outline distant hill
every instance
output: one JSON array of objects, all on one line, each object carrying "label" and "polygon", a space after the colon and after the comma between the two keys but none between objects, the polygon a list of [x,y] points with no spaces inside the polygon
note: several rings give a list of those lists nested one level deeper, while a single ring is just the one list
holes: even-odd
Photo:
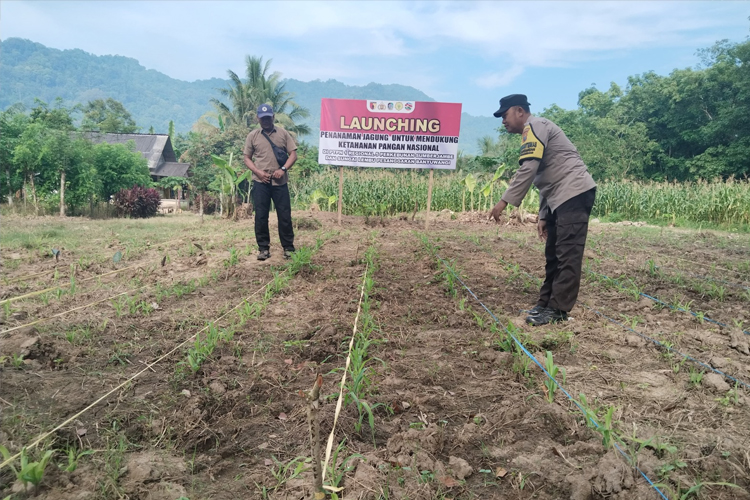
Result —
[{"label": "distant hill", "polygon": [[[201,115],[212,110],[210,99],[220,97],[217,89],[228,86],[228,80],[217,78],[190,82],[174,79],[160,72],[144,68],[137,60],[122,56],[96,56],[79,49],[58,50],[24,39],[10,38],[0,43],[0,110],[20,101],[28,108],[33,107],[35,97],[51,104],[59,96],[68,105],[111,97],[123,103],[144,133],[152,125],[156,132],[167,132],[169,120],[174,120],[177,132],[188,132]],[[319,128],[321,98],[379,99],[435,101],[431,97],[412,87],[400,85],[371,83],[364,86],[350,86],[334,80],[304,82],[288,78],[287,89],[295,94],[295,101],[310,110],[311,115],[307,122],[314,134],[303,139],[315,144]],[[499,120],[489,117],[477,117],[463,113],[459,148],[470,154],[478,153],[477,140],[486,135],[496,137]]]}]

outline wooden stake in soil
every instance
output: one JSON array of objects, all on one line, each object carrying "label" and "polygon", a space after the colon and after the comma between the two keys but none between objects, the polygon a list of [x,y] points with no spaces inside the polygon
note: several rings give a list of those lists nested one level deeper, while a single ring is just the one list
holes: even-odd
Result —
[{"label": "wooden stake in soil", "polygon": [[339,173],[339,186],[338,209],[338,223],[340,226],[342,222],[343,192],[343,185],[344,181],[343,172],[343,166],[340,166]]},{"label": "wooden stake in soil", "polygon": [[431,208],[431,204],[433,185],[433,177],[434,169],[430,169],[429,177],[428,192],[427,203],[425,223],[425,230],[427,230],[429,225],[430,212]]},{"label": "wooden stake in soil", "polygon": [[322,466],[320,458],[320,425],[317,416],[320,404],[319,399],[320,390],[323,382],[322,375],[318,374],[312,389],[308,395],[308,401],[307,416],[311,442],[313,465],[314,487],[314,500],[322,500],[326,497],[322,484]]}]

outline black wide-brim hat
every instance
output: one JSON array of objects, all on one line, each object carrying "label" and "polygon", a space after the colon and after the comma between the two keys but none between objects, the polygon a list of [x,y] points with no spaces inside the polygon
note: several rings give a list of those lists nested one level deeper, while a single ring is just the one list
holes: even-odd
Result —
[{"label": "black wide-brim hat", "polygon": [[500,107],[494,114],[495,117],[501,117],[506,111],[512,107],[517,106],[524,106],[529,107],[530,105],[527,100],[527,96],[522,94],[512,94],[499,99]]}]

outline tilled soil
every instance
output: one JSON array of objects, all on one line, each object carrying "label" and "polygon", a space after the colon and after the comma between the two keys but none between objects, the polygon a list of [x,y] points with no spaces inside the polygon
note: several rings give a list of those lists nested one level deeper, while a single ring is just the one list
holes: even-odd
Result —
[{"label": "tilled soil", "polygon": [[[25,492],[9,467],[0,470],[0,497],[72,500],[118,498],[159,500],[260,498],[299,499],[314,497],[306,395],[319,373],[324,377],[318,419],[323,447],[333,425],[340,380],[359,305],[368,248],[373,247],[376,269],[368,306],[376,324],[367,354],[368,389],[357,395],[372,408],[372,421],[353,404],[345,405],[334,431],[334,447],[342,448],[325,481],[343,488],[338,498],[401,499],[465,498],[618,499],[662,498],[643,476],[656,483],[667,498],[701,498],[750,498],[750,401],[746,384],[750,382],[748,315],[748,238],[718,233],[594,224],[587,253],[586,277],[570,322],[533,328],[524,323],[524,311],[534,305],[545,262],[534,225],[488,224],[484,214],[438,214],[427,232],[421,220],[345,217],[340,227],[334,213],[298,213],[297,247],[320,245],[309,264],[272,295],[265,290],[286,268],[277,246],[265,263],[246,251],[234,257],[221,235],[233,233],[232,248],[252,247],[252,221],[231,222],[209,219],[201,226],[187,222],[182,240],[164,243],[118,265],[126,271],[96,279],[119,266],[101,261],[76,274],[76,293],[11,302],[0,328],[0,406],[2,413],[0,443],[14,453],[64,422],[40,447],[57,450],[41,484]],[[65,271],[88,250],[81,248],[57,262],[34,255],[15,256],[25,263],[3,274],[2,299],[53,286],[53,270]],[[599,423],[599,431],[559,388],[548,403],[547,375],[507,337],[506,325],[543,366],[547,350],[552,354],[561,386]],[[185,362],[197,331],[205,340],[208,321],[220,329],[234,328],[194,373]],[[69,473],[67,451],[93,450]],[[118,294],[139,300],[103,300]],[[47,275],[16,280],[43,270]],[[700,314],[672,310],[671,304]],[[683,359],[681,352],[706,365]]]}]

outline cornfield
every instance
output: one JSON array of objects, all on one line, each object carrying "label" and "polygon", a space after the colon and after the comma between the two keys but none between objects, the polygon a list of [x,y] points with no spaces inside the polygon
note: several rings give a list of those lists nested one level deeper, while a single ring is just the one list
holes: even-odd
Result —
[{"label": "cornfield", "polygon": [[[390,215],[412,212],[417,204],[419,210],[425,210],[427,198],[429,180],[427,175],[412,170],[395,172],[364,169],[344,169],[343,213],[349,215]],[[456,212],[472,210],[487,211],[499,200],[504,188],[499,185],[495,185],[492,193],[482,194],[481,186],[487,184],[492,178],[494,174],[474,174],[474,184],[463,182],[467,174],[436,172],[434,178],[431,210],[436,211],[447,209]],[[305,179],[290,183],[290,191],[294,208],[307,210],[314,202],[323,210],[329,209],[334,211],[338,208],[334,200],[338,197],[339,175],[337,170],[330,169]],[[524,201],[524,209],[535,211],[538,206],[538,196],[534,190]],[[323,195],[331,199],[330,205],[325,199]]]},{"label": "cornfield", "polygon": [[[724,181],[673,183],[637,182],[624,180],[599,182],[596,202],[592,216],[626,220],[661,220],[667,222],[684,221],[700,223],[735,225],[750,224],[750,181],[729,179]],[[412,212],[417,204],[420,211],[426,208],[428,177],[425,173],[412,170],[395,172],[371,169],[355,169],[346,168],[344,172],[343,213],[349,215],[390,215]],[[465,182],[466,174],[462,172],[435,172],[432,205],[432,211],[447,209],[456,212],[471,210],[487,211],[499,200],[504,188],[498,180],[491,194],[485,196],[479,187],[492,179],[492,173],[475,173],[476,188]],[[297,209],[307,209],[314,203],[322,210],[336,211],[339,180],[338,170],[332,168],[303,179],[298,179],[290,183],[293,206]],[[523,209],[534,213],[538,207],[538,194],[533,187],[523,202]]]},{"label": "cornfield", "polygon": [[611,181],[600,183],[597,192],[597,198],[593,214],[602,217],[606,216],[634,220],[664,220],[674,222],[678,220],[699,223],[741,225],[750,223],[750,181],[738,181],[730,178],[724,181],[718,180],[711,182],[702,181],[679,183],[641,183],[629,181]]}]

